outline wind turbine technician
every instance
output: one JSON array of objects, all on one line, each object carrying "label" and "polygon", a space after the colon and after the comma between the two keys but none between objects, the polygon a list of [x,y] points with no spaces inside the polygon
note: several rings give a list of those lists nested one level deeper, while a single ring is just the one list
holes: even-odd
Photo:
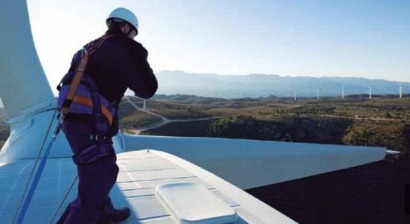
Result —
[{"label": "wind turbine technician", "polygon": [[126,207],[119,209],[115,209],[108,194],[116,182],[119,170],[116,161],[116,156],[113,146],[112,137],[118,133],[119,127],[118,111],[120,102],[127,88],[131,89],[136,96],[147,99],[153,96],[157,90],[158,86],[157,80],[147,60],[148,52],[140,43],[134,40],[139,30],[139,22],[134,13],[125,8],[117,8],[111,12],[106,21],[108,29],[103,36],[88,43],[74,55],[68,72],[57,87],[59,91],[58,108],[62,115],[62,129],[68,141],[73,153],[73,160],[77,167],[78,177],[78,194],[75,200],[68,205],[58,222],[67,224],[76,223],[106,223],[117,222],[127,219],[130,215],[130,209]]}]

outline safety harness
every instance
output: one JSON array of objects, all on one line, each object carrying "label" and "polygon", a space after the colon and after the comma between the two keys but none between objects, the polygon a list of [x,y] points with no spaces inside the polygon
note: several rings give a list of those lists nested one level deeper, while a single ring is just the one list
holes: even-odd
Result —
[{"label": "safety harness", "polygon": [[63,119],[69,114],[78,114],[93,115],[95,126],[95,134],[89,137],[98,143],[84,149],[80,153],[73,156],[73,159],[76,164],[85,164],[90,163],[99,158],[113,153],[111,144],[106,141],[110,127],[116,114],[116,110],[115,106],[102,96],[100,95],[97,87],[94,81],[86,71],[89,58],[101,45],[105,41],[113,35],[106,35],[98,39],[89,43],[74,56],[74,60],[79,57],[80,57],[78,64],[74,72],[67,73],[57,87],[59,91],[59,97],[57,105]]},{"label": "safety harness", "polygon": [[[101,111],[111,126],[116,112],[115,109],[111,103],[98,93],[98,89],[94,81],[89,75],[85,73],[87,67],[89,56],[94,53],[97,48],[112,35],[106,35],[98,39],[89,43],[74,56],[76,57],[81,53],[81,58],[74,73],[68,72],[57,87],[60,92],[58,103],[58,108],[65,117],[69,113],[87,114],[91,115]],[[96,105],[93,104],[101,104],[101,108]],[[65,84],[71,80],[70,85]]]}]

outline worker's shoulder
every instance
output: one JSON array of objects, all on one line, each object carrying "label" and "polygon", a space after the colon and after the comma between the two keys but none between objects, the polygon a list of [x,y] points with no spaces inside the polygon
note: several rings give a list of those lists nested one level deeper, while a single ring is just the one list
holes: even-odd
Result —
[{"label": "worker's shoulder", "polygon": [[106,42],[106,45],[110,45],[113,47],[120,47],[128,51],[145,52],[146,50],[140,43],[132,39],[128,38],[124,36],[116,35],[112,35],[114,36],[109,37]]},{"label": "worker's shoulder", "polygon": [[140,47],[141,44],[132,39],[128,38],[124,36],[118,35],[108,35],[106,41],[106,43],[113,44],[117,44],[124,45],[130,47]]}]

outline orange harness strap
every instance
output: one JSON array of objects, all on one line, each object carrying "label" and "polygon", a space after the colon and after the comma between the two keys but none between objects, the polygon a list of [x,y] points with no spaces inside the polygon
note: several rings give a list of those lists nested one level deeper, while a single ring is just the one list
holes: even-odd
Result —
[{"label": "orange harness strap", "polygon": [[[88,61],[88,53],[86,52],[85,54],[80,61],[80,62],[77,68],[74,76],[69,89],[65,100],[72,101],[73,101],[73,99],[84,74]],[[69,106],[65,107],[64,105],[61,110],[64,115],[65,116],[69,111]]]},{"label": "orange harness strap", "polygon": [[[113,35],[108,35],[102,37],[98,42],[94,44],[94,41],[86,45],[84,49],[85,53],[81,59],[77,67],[72,81],[65,100],[69,102],[68,106],[63,104],[61,111],[64,116],[69,112],[69,108],[72,102],[78,103],[92,107],[93,104],[91,99],[85,97],[79,96],[75,96],[76,92],[86,70],[88,62],[89,56],[99,47],[100,47],[103,42]],[[110,126],[112,124],[113,118],[111,114],[107,108],[102,105],[102,112],[109,122]],[[85,50],[88,49],[88,53],[87,50]]]},{"label": "orange harness strap", "polygon": [[[88,106],[89,107],[93,107],[93,103],[91,99],[87,97],[81,96],[75,96],[73,100],[73,103],[76,103]],[[113,121],[113,118],[109,110],[103,105],[101,105],[101,109],[104,116],[105,116],[109,123],[111,125]]]}]

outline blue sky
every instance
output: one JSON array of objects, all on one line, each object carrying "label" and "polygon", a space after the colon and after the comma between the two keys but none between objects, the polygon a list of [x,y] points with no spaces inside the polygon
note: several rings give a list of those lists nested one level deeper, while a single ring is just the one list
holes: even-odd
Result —
[{"label": "blue sky", "polygon": [[254,73],[275,74],[286,76],[315,76],[358,77],[410,82],[410,1],[404,0],[285,0],[281,1],[271,0],[143,0],[106,0],[102,1],[88,0],[81,1],[61,0],[28,0],[29,11],[35,42],[39,56],[51,84],[55,86],[67,69],[73,53],[88,41],[105,33],[105,20],[110,11],[116,7],[126,7],[134,11],[140,20],[140,33],[136,40],[142,43],[149,51],[149,61],[155,71],[168,70],[181,70],[198,73],[236,74],[241,75]]}]

